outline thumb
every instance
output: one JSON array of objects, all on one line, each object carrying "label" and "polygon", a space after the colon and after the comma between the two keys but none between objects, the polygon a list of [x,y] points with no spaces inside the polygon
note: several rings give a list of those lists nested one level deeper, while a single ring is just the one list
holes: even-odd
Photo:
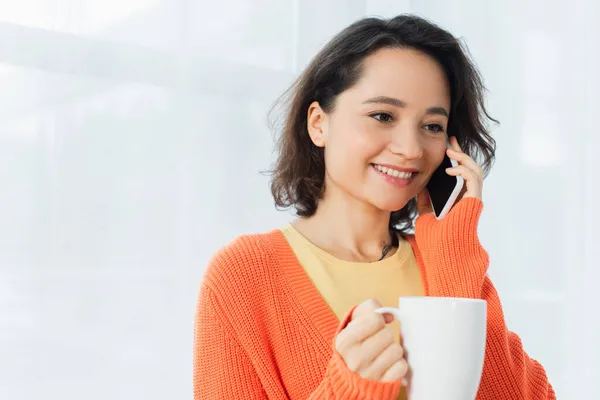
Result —
[{"label": "thumb", "polygon": [[[352,314],[351,320],[354,320],[362,317],[369,316],[376,310],[384,306],[376,299],[367,299],[367,300],[359,304],[355,309]],[[383,315],[386,324],[391,323],[394,319],[393,315],[385,313]]]},{"label": "thumb", "polygon": [[433,209],[431,205],[429,193],[425,187],[417,197],[417,211],[419,215],[423,215],[431,213],[433,213]]}]

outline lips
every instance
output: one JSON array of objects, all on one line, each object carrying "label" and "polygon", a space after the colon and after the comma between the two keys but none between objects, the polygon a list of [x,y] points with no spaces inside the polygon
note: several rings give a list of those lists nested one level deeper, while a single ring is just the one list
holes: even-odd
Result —
[{"label": "lips", "polygon": [[392,177],[397,178],[405,179],[407,180],[411,178],[414,172],[410,171],[402,171],[390,167],[384,166],[377,164],[373,164],[374,168],[380,172],[384,174],[386,174]]},{"label": "lips", "polygon": [[411,184],[415,177],[419,172],[415,170],[401,170],[384,165],[376,164],[371,164],[375,172],[380,176],[388,183],[394,185],[395,187],[402,188],[406,187]]}]

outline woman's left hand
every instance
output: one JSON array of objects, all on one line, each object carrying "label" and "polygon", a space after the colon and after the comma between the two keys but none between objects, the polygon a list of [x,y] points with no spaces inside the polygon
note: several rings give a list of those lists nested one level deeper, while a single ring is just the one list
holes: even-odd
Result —
[{"label": "woman's left hand", "polygon": [[451,168],[447,168],[446,171],[450,176],[461,176],[464,180],[464,186],[460,198],[465,198],[472,197],[482,200],[483,172],[482,168],[468,155],[463,152],[458,143],[457,139],[454,136],[449,139],[450,144],[452,148],[447,149],[447,153],[448,157],[458,162],[459,165]]}]

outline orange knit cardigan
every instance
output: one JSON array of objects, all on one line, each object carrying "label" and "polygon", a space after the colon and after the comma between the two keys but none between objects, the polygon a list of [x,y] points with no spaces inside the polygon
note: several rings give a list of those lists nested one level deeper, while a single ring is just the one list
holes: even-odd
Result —
[{"label": "orange knit cardigan", "polygon": [[[362,378],[348,369],[333,345],[335,336],[349,321],[352,309],[340,323],[302,268],[281,232],[276,230],[269,233],[243,236],[223,248],[212,258],[201,284],[194,329],[194,365],[193,384],[195,400],[239,399],[284,400],[329,399],[352,400],[396,400],[401,388],[401,382],[378,382]],[[488,256],[477,238],[477,226],[483,205],[479,199],[462,199],[443,220],[437,221],[431,214],[417,218],[414,236],[408,236],[420,268],[427,295],[486,299],[488,306],[487,339],[484,366],[477,400],[556,399],[555,395],[542,366],[526,354],[517,335],[507,330],[499,297],[487,274]]]}]

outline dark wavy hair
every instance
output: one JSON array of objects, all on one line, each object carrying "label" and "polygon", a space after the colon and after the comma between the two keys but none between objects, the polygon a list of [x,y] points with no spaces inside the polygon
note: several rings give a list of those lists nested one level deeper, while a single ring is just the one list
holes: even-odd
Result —
[{"label": "dark wavy hair", "polygon": [[[307,114],[309,105],[316,100],[325,112],[332,112],[337,96],[351,87],[360,79],[365,58],[382,48],[406,48],[418,50],[437,60],[445,72],[450,86],[451,104],[448,135],[456,137],[463,151],[478,161],[487,175],[494,161],[496,142],[489,134],[487,125],[490,121],[498,122],[487,113],[484,103],[484,88],[481,76],[461,42],[451,34],[425,19],[412,15],[401,15],[390,19],[367,18],[357,21],[336,35],[314,58],[293,84],[276,103],[270,114],[283,107],[279,120],[271,119],[271,127],[280,133],[276,148],[277,158],[271,172],[271,190],[276,206],[281,209],[294,207],[298,216],[308,217],[314,214],[324,191],[325,175],[324,149],[313,144],[307,130]],[[403,209],[392,212],[389,225],[390,231],[405,233],[412,231],[416,214],[416,199],[411,199]]]}]

